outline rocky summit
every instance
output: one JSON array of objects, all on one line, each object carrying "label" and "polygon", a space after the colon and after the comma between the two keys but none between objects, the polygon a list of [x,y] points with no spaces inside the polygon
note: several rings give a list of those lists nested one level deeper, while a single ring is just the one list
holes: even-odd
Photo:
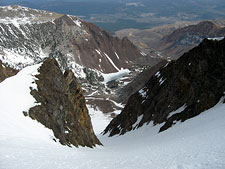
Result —
[{"label": "rocky summit", "polygon": [[58,139],[61,144],[71,146],[71,145],[78,146],[85,146],[92,147],[96,145],[102,145],[98,139],[95,135],[92,126],[91,121],[83,94],[82,90],[75,77],[71,70],[66,70],[64,74],[62,73],[56,60],[54,59],[48,59],[43,62],[38,71],[39,72],[34,83],[37,85],[37,89],[31,89],[31,94],[36,100],[37,105],[29,109],[29,112],[24,112],[24,114],[29,116],[33,119],[41,123],[48,128],[52,129],[54,133],[54,136]]},{"label": "rocky summit", "polygon": [[186,53],[177,60],[171,62],[162,68],[152,76],[144,87],[130,97],[127,104],[121,113],[117,117],[113,119],[104,131],[104,133],[109,133],[110,137],[117,134],[123,134],[129,131],[142,126],[143,124],[152,122],[154,126],[160,123],[161,127],[159,132],[163,131],[174,125],[178,122],[182,122],[193,117],[198,115],[202,112],[216,105],[220,100],[224,102],[225,80],[225,39],[219,41],[217,40],[211,40],[205,39],[200,45],[194,48],[187,53]]}]

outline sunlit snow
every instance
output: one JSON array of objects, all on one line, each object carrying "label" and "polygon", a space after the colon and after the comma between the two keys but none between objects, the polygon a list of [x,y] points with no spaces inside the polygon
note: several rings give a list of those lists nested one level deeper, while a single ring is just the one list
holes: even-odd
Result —
[{"label": "sunlit snow", "polygon": [[42,140],[42,139],[50,141],[49,137],[53,137],[53,133],[49,130],[39,123],[35,121],[30,119],[29,117],[25,117],[22,112],[27,111],[32,107],[37,104],[34,99],[30,94],[30,88],[36,88],[35,83],[32,83],[35,79],[34,75],[38,74],[37,70],[41,64],[33,66],[27,67],[21,71],[15,76],[8,78],[1,83],[0,84],[0,116],[1,114],[0,122],[1,126],[0,128],[1,138],[6,138],[6,140],[11,137],[16,140],[17,139],[38,139]]},{"label": "sunlit snow", "polygon": [[123,77],[129,74],[130,72],[130,70],[128,69],[122,69],[118,71],[119,72],[104,74],[103,72],[102,75],[104,78],[104,83],[108,83],[109,82]]},{"label": "sunlit snow", "polygon": [[[3,169],[64,169],[141,169],[225,169],[225,137],[224,133],[225,129],[225,104],[219,103],[213,108],[197,116],[182,123],[178,123],[164,132],[158,133],[160,125],[153,126],[153,124],[145,125],[122,136],[107,137],[99,134],[106,126],[110,120],[100,112],[88,107],[91,115],[94,129],[98,137],[104,145],[93,148],[69,148],[53,141],[51,137],[53,136],[51,131],[32,119],[24,116],[22,112],[35,104],[35,100],[30,94],[29,86],[36,87],[32,83],[36,77],[32,76],[37,73],[37,68],[41,65],[35,65],[24,69],[15,76],[7,79],[0,84],[0,168]],[[142,117],[140,116],[138,122]]]},{"label": "sunlit snow", "polygon": [[213,38],[206,38],[209,40],[215,40],[219,41],[224,39],[224,37],[215,37]]}]

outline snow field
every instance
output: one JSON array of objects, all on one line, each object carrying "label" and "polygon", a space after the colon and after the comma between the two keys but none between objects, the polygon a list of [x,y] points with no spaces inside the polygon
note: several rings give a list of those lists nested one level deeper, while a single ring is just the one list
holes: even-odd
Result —
[{"label": "snow field", "polygon": [[57,169],[113,169],[117,168],[122,169],[199,169],[225,169],[225,137],[224,133],[225,129],[225,104],[219,103],[213,108],[206,111],[194,118],[187,120],[182,123],[177,122],[173,127],[161,133],[158,132],[161,125],[153,126],[151,123],[140,128],[127,133],[122,136],[107,137],[100,134],[104,129],[110,120],[100,112],[88,107],[91,116],[94,129],[98,137],[104,146],[98,146],[92,149],[84,147],[76,148],[69,148],[53,141],[52,140],[53,135],[51,131],[43,126],[39,123],[23,115],[22,112],[36,104],[34,99],[30,94],[29,86],[36,87],[32,82],[34,81],[34,75],[37,74],[37,70],[40,65],[35,65],[24,69],[16,75],[0,83],[0,169],[48,169],[52,168]]},{"label": "snow field", "polygon": [[35,139],[46,140],[50,141],[49,137],[53,137],[52,131],[44,127],[44,126],[28,117],[25,117],[22,112],[24,111],[28,111],[30,107],[36,106],[35,100],[30,94],[30,88],[36,88],[36,85],[32,83],[35,79],[34,75],[38,74],[37,70],[41,64],[37,64],[39,65],[31,66],[27,67],[14,76],[6,79],[0,84],[0,112],[1,116],[0,121],[1,126],[0,129],[0,136],[5,137],[23,139]]}]

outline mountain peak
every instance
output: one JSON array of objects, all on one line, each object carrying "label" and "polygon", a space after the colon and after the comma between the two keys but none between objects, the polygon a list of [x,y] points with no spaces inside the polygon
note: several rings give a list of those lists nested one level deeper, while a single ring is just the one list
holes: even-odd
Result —
[{"label": "mountain peak", "polygon": [[62,16],[54,20],[55,23],[59,23],[59,22],[63,21],[69,26],[76,26],[81,27],[82,23],[81,19],[78,18],[74,16],[68,15],[62,15]]},{"label": "mountain peak", "polygon": [[46,11],[33,9],[16,5],[12,5],[10,6],[1,6],[0,9],[0,23],[14,24],[17,23],[17,25],[20,24],[43,22],[51,21],[61,16],[62,16],[62,14],[58,14],[54,12],[50,12]]}]

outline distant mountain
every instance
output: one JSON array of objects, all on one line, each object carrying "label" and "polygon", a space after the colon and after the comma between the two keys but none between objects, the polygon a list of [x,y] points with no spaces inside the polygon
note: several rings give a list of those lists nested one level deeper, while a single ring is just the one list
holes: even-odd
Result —
[{"label": "distant mountain", "polygon": [[155,125],[160,125],[159,132],[163,131],[174,125],[178,122],[182,122],[198,115],[202,112],[216,105],[222,97],[222,102],[224,102],[225,80],[225,39],[220,41],[214,40],[209,40],[205,39],[201,44],[183,55],[179,59],[168,64],[162,68],[152,76],[143,88],[131,96],[122,112],[112,120],[103,133],[108,133],[112,136],[118,134],[123,134],[134,129],[142,126],[151,122]]},{"label": "distant mountain", "polygon": [[225,36],[225,27],[222,27],[210,21],[205,21],[201,22],[196,25],[192,25],[182,28],[180,28],[176,30],[170,34],[163,37],[161,41],[160,48],[163,51],[162,54],[173,59],[175,59],[182,55],[185,52],[198,45],[204,38],[223,37]]},{"label": "distant mountain", "polygon": [[129,29],[121,30],[116,32],[116,36],[120,38],[126,37],[130,40],[143,52],[150,55],[155,58],[163,58],[169,60],[174,60],[178,58],[183,54],[199,44],[204,38],[223,37],[225,36],[225,23],[224,19],[219,21],[212,21],[190,22],[178,22],[174,24],[164,25],[145,30]]}]

